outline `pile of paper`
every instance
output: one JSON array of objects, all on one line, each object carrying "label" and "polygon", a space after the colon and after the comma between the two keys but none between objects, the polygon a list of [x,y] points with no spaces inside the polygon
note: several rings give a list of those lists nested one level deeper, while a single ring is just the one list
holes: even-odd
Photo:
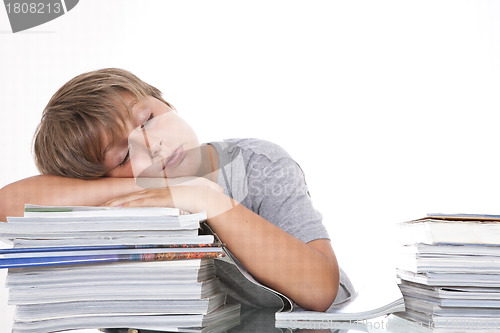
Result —
[{"label": "pile of paper", "polygon": [[500,216],[470,215],[445,215],[435,214],[426,218],[408,222],[402,224],[403,236],[405,240],[403,255],[398,271],[398,276],[401,280],[400,287],[405,300],[406,311],[400,315],[430,327],[452,332],[469,331],[482,331],[500,329]]},{"label": "pile of paper", "polygon": [[9,303],[16,306],[13,333],[39,333],[73,329],[123,327],[153,330],[209,331],[214,327],[231,327],[238,324],[240,305],[226,305],[226,293],[221,290],[216,274],[214,259],[225,255],[221,244],[215,241],[213,235],[197,235],[200,224],[206,217],[204,213],[196,214],[179,214],[179,210],[166,208],[111,209],[80,207],[27,207],[24,217],[8,218],[8,223],[0,224],[0,235],[3,240],[13,242],[13,249],[2,250],[4,258],[0,259],[0,267],[9,269],[7,280],[9,291]]}]

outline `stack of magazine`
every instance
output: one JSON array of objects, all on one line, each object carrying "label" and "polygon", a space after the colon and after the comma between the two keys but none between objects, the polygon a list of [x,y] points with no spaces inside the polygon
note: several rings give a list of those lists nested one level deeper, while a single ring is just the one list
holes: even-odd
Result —
[{"label": "stack of magazine", "polygon": [[192,214],[181,214],[177,209],[161,208],[48,207],[26,205],[25,217],[10,217],[7,223],[0,224],[0,238],[14,244],[11,249],[1,250],[0,268],[8,268],[7,283],[9,290],[9,303],[16,306],[13,333],[41,333],[75,329],[121,327],[151,330],[207,332],[224,327],[231,328],[239,323],[240,304],[226,304],[226,293],[222,290],[217,277],[214,259],[225,256],[222,244],[211,235],[199,235],[200,223],[207,218],[204,213]]},{"label": "stack of magazine", "polygon": [[398,276],[401,280],[400,288],[405,299],[406,311],[401,316],[432,328],[449,332],[499,330],[500,326],[500,216],[486,215],[455,215],[433,214],[425,218],[408,222],[402,223],[403,236],[405,243],[403,247],[403,259],[399,265]]}]

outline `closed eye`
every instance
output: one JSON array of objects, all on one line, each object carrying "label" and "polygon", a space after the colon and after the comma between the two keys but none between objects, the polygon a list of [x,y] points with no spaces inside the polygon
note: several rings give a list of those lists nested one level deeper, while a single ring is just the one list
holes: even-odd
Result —
[{"label": "closed eye", "polygon": [[141,125],[141,129],[142,128],[147,125],[147,123],[153,119],[154,117],[155,116],[151,113],[147,120]]},{"label": "closed eye", "polygon": [[[128,149],[125,157],[122,162],[118,165],[118,167],[122,167],[127,164],[130,158],[130,149]],[[141,129],[142,129],[146,126],[148,122],[154,118],[154,116],[155,115],[151,114],[150,115],[146,121],[141,125]]]},{"label": "closed eye", "polygon": [[127,150],[127,153],[124,159],[118,166],[119,167],[121,167],[125,165],[129,161],[130,157],[130,150]]}]

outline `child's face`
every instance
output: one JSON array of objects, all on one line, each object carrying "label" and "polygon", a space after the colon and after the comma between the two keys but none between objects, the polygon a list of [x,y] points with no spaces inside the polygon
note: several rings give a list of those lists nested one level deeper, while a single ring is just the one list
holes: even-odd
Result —
[{"label": "child's face", "polygon": [[128,95],[123,97],[131,109],[131,118],[127,120],[125,134],[117,139],[105,142],[105,164],[108,170],[105,176],[116,177],[139,177],[156,178],[190,176],[196,175],[201,163],[201,158],[198,139],[191,127],[179,116],[176,110],[171,108],[161,101],[151,96],[139,101]]}]

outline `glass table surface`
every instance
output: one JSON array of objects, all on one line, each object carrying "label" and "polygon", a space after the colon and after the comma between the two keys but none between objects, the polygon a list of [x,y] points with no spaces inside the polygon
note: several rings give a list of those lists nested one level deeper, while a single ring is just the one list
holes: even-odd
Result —
[{"label": "glass table surface", "polygon": [[[176,332],[223,333],[286,333],[290,332],[303,333],[356,333],[360,332],[387,333],[433,333],[433,330],[416,323],[408,321],[393,315],[381,317],[364,321],[354,322],[322,321],[312,321],[291,323],[285,327],[276,327],[274,312],[260,309],[248,309],[242,310],[238,322],[234,322],[228,326],[224,325],[207,328],[182,331],[182,330]],[[101,329],[100,331],[108,333],[146,333],[169,332],[171,331],[156,331],[139,329],[121,328],[115,328],[111,329]]]}]

